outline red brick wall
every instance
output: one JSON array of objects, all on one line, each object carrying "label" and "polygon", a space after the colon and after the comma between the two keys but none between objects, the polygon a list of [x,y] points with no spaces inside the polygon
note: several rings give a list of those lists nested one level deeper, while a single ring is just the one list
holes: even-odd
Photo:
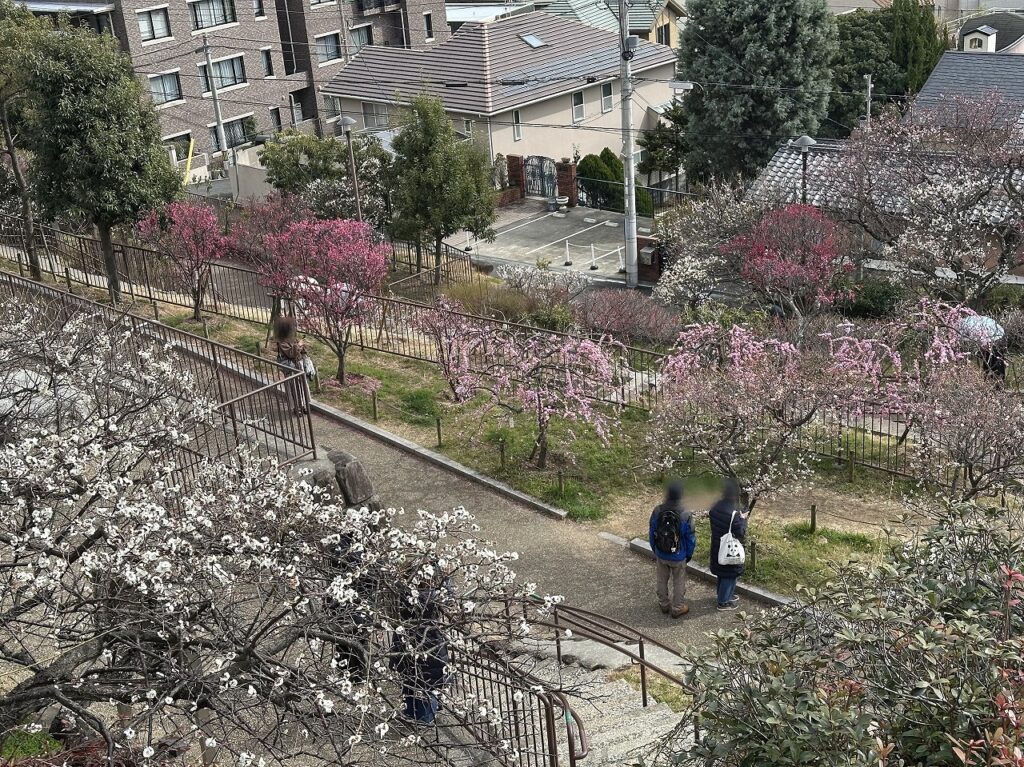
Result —
[{"label": "red brick wall", "polygon": [[569,207],[575,207],[578,203],[578,195],[576,185],[576,165],[567,158],[563,158],[561,162],[556,162],[556,179],[558,196],[568,197],[569,201],[568,203]]},{"label": "red brick wall", "polygon": [[508,172],[509,187],[520,189],[522,197],[525,197],[525,184],[524,157],[517,155],[508,155],[506,159]]}]

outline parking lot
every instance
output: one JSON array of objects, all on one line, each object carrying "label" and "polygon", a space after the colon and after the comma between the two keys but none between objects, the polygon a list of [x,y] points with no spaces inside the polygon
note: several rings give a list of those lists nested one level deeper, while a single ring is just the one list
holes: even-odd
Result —
[{"label": "parking lot", "polygon": [[[566,213],[549,212],[544,202],[531,199],[520,205],[501,209],[494,228],[497,234],[493,242],[476,242],[461,234],[449,239],[449,243],[461,248],[471,245],[474,260],[499,265],[510,262],[530,265],[545,264],[556,270],[573,269],[588,273],[596,279],[623,280],[622,267],[624,254],[622,214],[582,207],[569,208]],[[652,221],[641,217],[638,221],[638,233],[642,235],[649,233]]]}]

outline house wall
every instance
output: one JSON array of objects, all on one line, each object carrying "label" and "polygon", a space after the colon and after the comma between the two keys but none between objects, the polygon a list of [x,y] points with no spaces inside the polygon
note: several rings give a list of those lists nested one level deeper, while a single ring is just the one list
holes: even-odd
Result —
[{"label": "house wall", "polygon": [[[606,147],[618,152],[621,144],[621,116],[618,109],[620,94],[619,82],[612,82],[612,109],[602,113],[600,83],[583,87],[585,115],[580,123],[574,125],[572,115],[572,91],[519,109],[522,128],[522,139],[514,139],[513,110],[489,117],[461,112],[450,112],[454,127],[460,132],[465,132],[465,120],[470,122],[471,139],[493,160],[496,154],[542,155],[556,159],[592,153],[596,154]],[[673,76],[674,63],[643,72],[642,77],[663,82],[639,82],[634,90],[633,107],[633,122],[637,131],[653,128],[657,121],[648,108],[671,100],[672,92],[668,82]],[[343,112],[357,120],[356,130],[365,129],[361,102],[354,99],[341,99]],[[389,117],[394,119],[400,107],[388,105]]]},{"label": "house wall", "polygon": [[[996,35],[987,35],[977,32],[964,35],[963,40],[963,50],[969,52],[995,52]],[[972,40],[974,45],[980,44],[981,47],[972,47]]]}]

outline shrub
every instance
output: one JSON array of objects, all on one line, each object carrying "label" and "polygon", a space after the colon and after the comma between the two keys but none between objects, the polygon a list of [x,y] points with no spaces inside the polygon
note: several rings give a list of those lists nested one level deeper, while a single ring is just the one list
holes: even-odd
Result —
[{"label": "shrub", "polygon": [[631,344],[639,340],[660,344],[672,343],[681,327],[678,316],[640,291],[617,289],[602,289],[585,292],[577,301],[575,307],[577,322],[584,330],[610,334],[622,343]]},{"label": "shrub", "polygon": [[899,302],[904,297],[905,291],[903,287],[895,282],[884,278],[866,278],[850,287],[851,297],[842,302],[839,308],[846,317],[877,319],[891,316]]},{"label": "shrub", "polygon": [[983,303],[983,310],[993,312],[1015,308],[1024,308],[1024,288],[1011,284],[1002,284],[990,290]]},{"label": "shrub", "polygon": [[1005,342],[1007,350],[1011,352],[1020,352],[1024,351],[1024,311],[1018,309],[1014,309],[1000,314],[997,321],[1003,326],[1005,333]]}]

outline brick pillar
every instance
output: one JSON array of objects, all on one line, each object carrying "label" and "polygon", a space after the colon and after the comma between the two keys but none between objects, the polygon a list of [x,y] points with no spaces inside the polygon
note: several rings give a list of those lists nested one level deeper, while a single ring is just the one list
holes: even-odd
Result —
[{"label": "brick pillar", "polygon": [[561,162],[556,162],[557,195],[569,198],[568,207],[575,207],[578,203],[578,194],[576,184],[576,164],[568,158],[562,158]]},{"label": "brick pillar", "polygon": [[518,187],[522,193],[522,197],[526,197],[526,185],[524,163],[524,158],[519,155],[508,155],[506,159],[508,174],[508,182],[510,187]]}]

